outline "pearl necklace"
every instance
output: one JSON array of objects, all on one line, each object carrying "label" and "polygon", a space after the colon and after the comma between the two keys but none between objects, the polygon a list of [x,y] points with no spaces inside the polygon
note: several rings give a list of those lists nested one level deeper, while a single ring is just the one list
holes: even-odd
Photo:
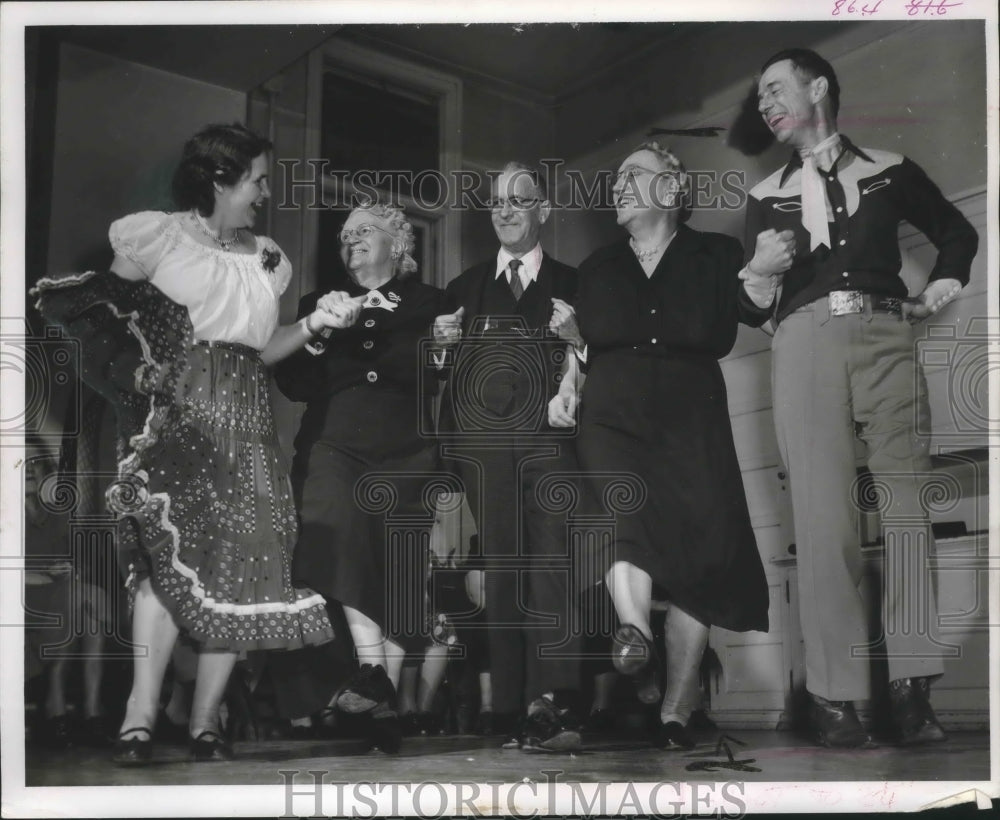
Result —
[{"label": "pearl necklace", "polygon": [[670,240],[651,249],[641,250],[636,245],[634,238],[629,239],[630,246],[637,258],[642,263],[647,262],[653,259],[663,251]]},{"label": "pearl necklace", "polygon": [[211,239],[224,250],[228,250],[240,241],[240,228],[235,228],[233,235],[230,239],[226,240],[222,239],[220,233],[212,230],[200,213],[195,210],[192,213],[195,219],[197,225],[201,232]]}]

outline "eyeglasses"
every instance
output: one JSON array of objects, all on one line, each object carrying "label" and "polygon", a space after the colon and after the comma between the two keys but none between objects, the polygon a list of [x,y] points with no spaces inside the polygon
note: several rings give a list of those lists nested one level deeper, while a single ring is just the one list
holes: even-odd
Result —
[{"label": "eyeglasses", "polygon": [[370,237],[375,230],[379,231],[393,237],[392,233],[374,224],[363,224],[354,229],[345,229],[341,231],[338,238],[341,244],[345,245],[356,239],[364,240]]},{"label": "eyeglasses", "polygon": [[616,185],[628,182],[641,174],[650,174],[654,175],[665,172],[661,171],[655,171],[641,166],[631,165],[622,169],[616,173],[613,179],[614,184]]},{"label": "eyeglasses", "polygon": [[487,201],[488,207],[493,211],[501,211],[508,206],[515,211],[521,211],[529,209],[541,201],[539,198],[533,198],[514,196],[504,199],[491,199]]}]

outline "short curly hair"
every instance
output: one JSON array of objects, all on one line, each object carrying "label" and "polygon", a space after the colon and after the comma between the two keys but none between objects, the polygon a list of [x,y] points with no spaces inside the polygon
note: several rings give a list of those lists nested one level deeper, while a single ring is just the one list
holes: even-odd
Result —
[{"label": "short curly hair", "polygon": [[241,124],[235,123],[230,125],[220,124],[208,125],[188,140],[183,149],[181,160],[174,173],[172,184],[172,192],[176,206],[182,210],[196,209],[204,216],[211,216],[215,206],[215,183],[227,186],[236,185],[251,169],[253,160],[274,148],[270,141]]},{"label": "short curly hair", "polygon": [[638,146],[630,153],[635,153],[639,151],[649,151],[658,157],[663,167],[664,172],[675,177],[678,183],[678,199],[679,213],[678,218],[680,223],[687,222],[692,213],[692,197],[690,176],[681,162],[668,146],[662,146],[658,141],[645,141]]},{"label": "short curly hair", "polygon": [[396,266],[398,278],[404,278],[418,271],[418,265],[412,255],[415,249],[415,236],[411,223],[407,220],[404,210],[400,207],[382,202],[371,202],[359,205],[351,212],[364,211],[382,219],[388,223],[394,238],[394,252],[399,251],[396,260]]}]

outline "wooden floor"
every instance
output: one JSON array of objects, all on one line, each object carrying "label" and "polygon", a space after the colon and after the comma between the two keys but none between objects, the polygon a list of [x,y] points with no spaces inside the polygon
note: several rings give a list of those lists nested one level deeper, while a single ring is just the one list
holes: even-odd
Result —
[{"label": "wooden floor", "polygon": [[952,733],[945,744],[905,749],[889,744],[862,751],[820,749],[792,734],[772,731],[713,730],[697,733],[698,747],[690,752],[664,752],[643,744],[609,736],[588,738],[582,751],[575,754],[531,754],[497,748],[501,739],[470,736],[405,738],[399,755],[367,752],[359,740],[272,741],[236,744],[237,761],[225,763],[194,763],[183,746],[158,745],[151,765],[132,769],[117,768],[110,762],[108,752],[80,749],[55,752],[29,749],[25,758],[25,783],[29,786],[229,785],[284,785],[280,770],[329,771],[334,779],[348,782],[425,781],[447,782],[501,780],[546,782],[545,771],[559,770],[561,779],[575,782],[754,781],[984,781],[990,778],[988,733],[982,732]]}]

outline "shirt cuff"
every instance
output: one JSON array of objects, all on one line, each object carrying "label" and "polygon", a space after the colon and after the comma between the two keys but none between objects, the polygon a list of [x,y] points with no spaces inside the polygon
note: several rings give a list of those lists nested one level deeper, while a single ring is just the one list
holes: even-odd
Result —
[{"label": "shirt cuff", "polygon": [[962,291],[962,285],[959,280],[952,278],[943,278],[929,282],[922,293],[925,303],[936,313]]},{"label": "shirt cuff", "polygon": [[757,307],[762,309],[769,308],[773,303],[777,286],[777,277],[761,276],[750,271],[748,267],[744,267],[739,273],[739,277],[743,282],[744,289],[751,300]]},{"label": "shirt cuff", "polygon": [[576,357],[579,362],[584,365],[587,363],[588,350],[588,346],[584,345],[582,349],[579,349],[574,346],[573,350]]}]

